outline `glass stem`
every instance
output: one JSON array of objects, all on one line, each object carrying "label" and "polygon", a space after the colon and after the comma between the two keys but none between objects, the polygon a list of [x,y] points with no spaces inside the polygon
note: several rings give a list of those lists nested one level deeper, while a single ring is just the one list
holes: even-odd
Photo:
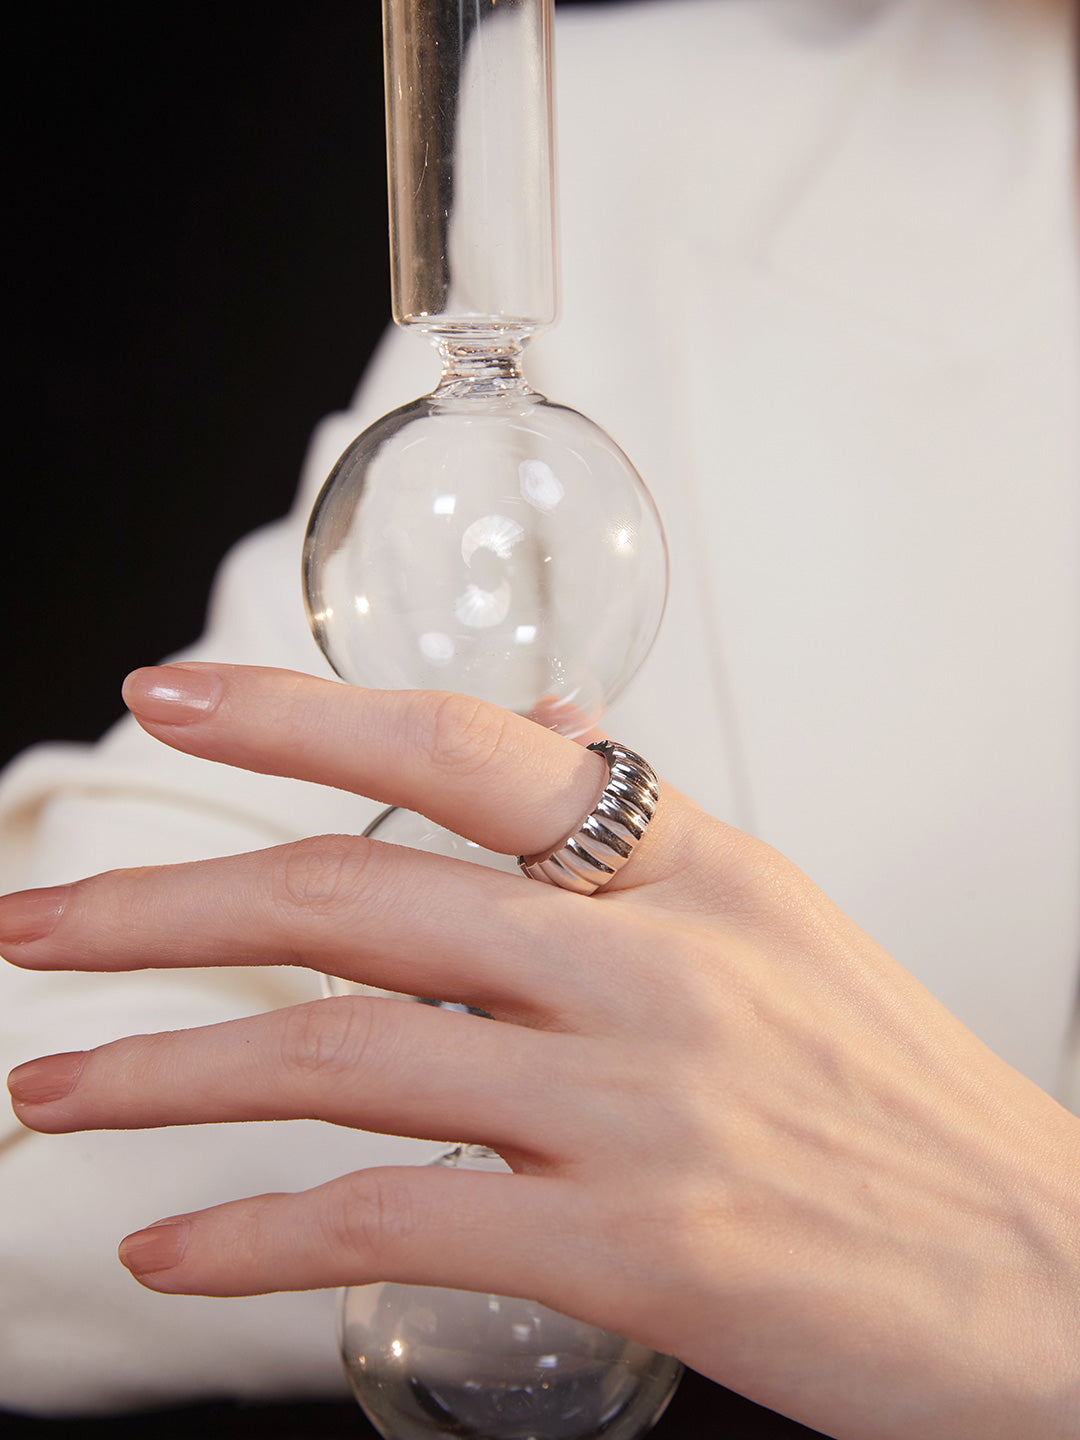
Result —
[{"label": "glass stem", "polygon": [[432,331],[460,325],[494,329],[507,325],[530,333],[551,324],[555,317],[554,180],[552,85],[553,0],[383,0],[393,308],[396,323]]}]

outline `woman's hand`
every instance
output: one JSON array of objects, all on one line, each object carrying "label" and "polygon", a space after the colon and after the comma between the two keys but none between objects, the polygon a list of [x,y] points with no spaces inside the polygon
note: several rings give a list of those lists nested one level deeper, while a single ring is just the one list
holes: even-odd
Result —
[{"label": "woman's hand", "polygon": [[[353,837],[325,837],[220,861],[104,874],[58,891],[29,892],[0,903],[0,938],[6,957],[27,968],[101,970],[225,964],[299,964],[383,988],[468,1002],[493,1020],[372,996],[329,999],[201,1030],[139,1037],[19,1067],[10,1081],[17,1114],[29,1128],[50,1132],[297,1117],[496,1148],[514,1168],[509,1176],[426,1168],[361,1171],[302,1194],[237,1199],[155,1225],[124,1242],[123,1260],[143,1283],[159,1291],[224,1295],[393,1280],[523,1295],[673,1354],[734,1389],[837,1437],[1077,1437],[1080,1427],[1080,1123],[986,1049],[780,855],[669,792],[631,862],[604,892],[585,898],[499,872]],[[124,694],[144,728],[173,747],[236,766],[327,783],[419,811],[494,850],[535,854],[558,843],[592,807],[605,773],[601,758],[529,722],[456,695],[358,690],[298,675],[237,667],[177,666],[135,673]]]}]

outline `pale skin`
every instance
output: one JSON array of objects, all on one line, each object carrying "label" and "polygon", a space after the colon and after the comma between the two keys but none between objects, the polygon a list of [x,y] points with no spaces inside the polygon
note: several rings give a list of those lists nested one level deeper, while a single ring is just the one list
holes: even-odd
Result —
[{"label": "pale skin", "polygon": [[[106,873],[58,891],[30,892],[0,901],[0,939],[5,957],[30,969],[108,970],[225,964],[299,964],[384,988],[466,1001],[491,1013],[493,1021],[375,997],[329,999],[200,1030],[137,1037],[19,1067],[10,1081],[18,1118],[40,1132],[302,1117],[434,1139],[488,1143],[510,1161],[512,1176],[414,1168],[360,1171],[305,1193],[239,1198],[158,1224],[124,1241],[121,1257],[141,1283],[161,1292],[236,1295],[388,1279],[523,1295],[677,1355],[698,1370],[839,1440],[1063,1440],[1080,1435],[1080,1121],[995,1056],[779,854],[665,789],[658,814],[632,861],[605,893],[583,898],[507,874],[339,835],[187,866]],[[198,665],[135,672],[124,695],[142,726],[169,746],[228,764],[329,784],[418,810],[496,851],[533,854],[559,842],[592,806],[605,772],[600,758],[531,722],[457,696],[363,691],[276,670]]]}]

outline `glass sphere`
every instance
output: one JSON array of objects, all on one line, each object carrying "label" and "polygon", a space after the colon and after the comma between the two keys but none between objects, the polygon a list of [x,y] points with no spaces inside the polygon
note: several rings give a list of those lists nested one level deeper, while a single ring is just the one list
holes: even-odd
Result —
[{"label": "glass sphere", "polygon": [[456,388],[418,400],[378,420],[345,451],[317,499],[304,545],[304,589],[311,629],[335,671],[347,682],[375,687],[453,690],[484,698],[573,736],[595,724],[645,659],[660,622],[666,597],[667,563],[662,528],[650,496],[626,456],[604,432],[575,410],[550,403],[521,384],[503,390]]},{"label": "glass sphere", "polygon": [[[657,1422],[677,1386],[683,1368],[678,1361],[629,1340],[562,1315],[532,1301],[478,1293],[388,1283],[348,1289],[343,1298],[341,1341],[343,1361],[359,1405],[385,1440],[429,1440],[446,1434],[487,1440],[638,1440]],[[434,1161],[434,1165],[505,1171],[502,1159],[482,1146],[463,1146]]]},{"label": "glass sphere", "polygon": [[381,812],[363,832],[364,837],[419,850],[453,859],[467,861],[521,876],[516,857],[492,851],[440,825],[419,813],[396,807],[391,807]]}]

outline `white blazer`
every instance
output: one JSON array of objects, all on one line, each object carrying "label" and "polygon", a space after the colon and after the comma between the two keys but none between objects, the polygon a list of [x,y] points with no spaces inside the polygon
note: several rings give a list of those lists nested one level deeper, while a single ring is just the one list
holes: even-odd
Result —
[{"label": "white blazer", "polygon": [[[558,74],[563,252],[563,321],[534,344],[529,375],[549,397],[580,408],[614,434],[648,479],[664,517],[674,560],[670,603],[658,646],[607,725],[707,808],[777,845],[1003,1057],[1061,1095],[1078,960],[1078,518],[1080,347],[1067,7],[1000,0],[662,0],[619,10],[560,14]],[[328,1296],[314,1294],[229,1301],[154,1296],[136,1286],[113,1259],[118,1238],[161,1215],[259,1190],[304,1187],[358,1165],[430,1153],[425,1147],[305,1123],[39,1138],[0,1120],[0,1405],[49,1413],[122,1407],[202,1394],[340,1393]],[[368,802],[288,781],[219,768],[164,749],[124,721],[96,747],[39,746],[11,766],[0,789],[0,831],[8,885],[58,882],[114,865],[176,861],[367,824]],[[206,634],[186,655],[327,671],[305,628],[299,594],[299,545],[310,502],[337,455],[364,424],[434,384],[436,361],[420,337],[388,336],[351,409],[316,429],[294,514],[243,541],[221,567]],[[5,1064],[138,1031],[209,1022],[317,995],[315,977],[294,970],[40,977],[6,969],[0,976],[0,1057]]]}]

